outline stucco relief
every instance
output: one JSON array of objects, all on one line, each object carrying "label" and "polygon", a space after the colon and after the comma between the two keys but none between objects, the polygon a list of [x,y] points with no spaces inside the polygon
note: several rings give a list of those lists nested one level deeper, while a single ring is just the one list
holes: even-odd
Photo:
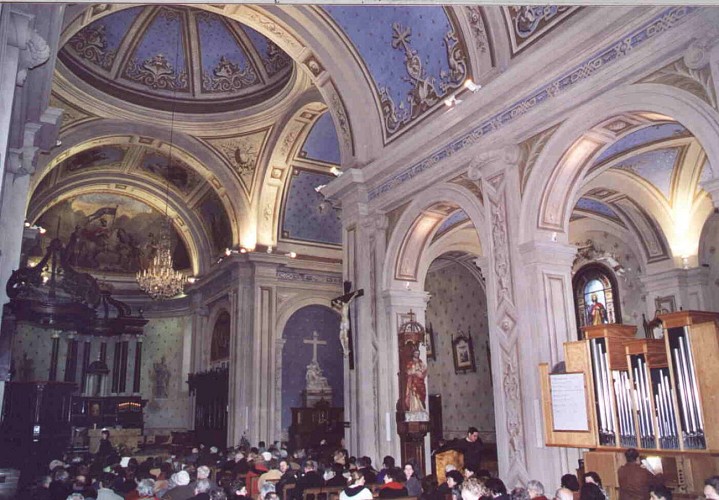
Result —
[{"label": "stucco relief", "polygon": [[697,60],[699,56],[695,54],[689,56],[689,62],[692,66],[687,65],[687,58],[680,59],[662,68],[639,81],[646,83],[658,83],[678,88],[687,91],[703,100],[715,108],[717,107],[717,101],[714,89],[714,84],[709,66],[701,66]]}]

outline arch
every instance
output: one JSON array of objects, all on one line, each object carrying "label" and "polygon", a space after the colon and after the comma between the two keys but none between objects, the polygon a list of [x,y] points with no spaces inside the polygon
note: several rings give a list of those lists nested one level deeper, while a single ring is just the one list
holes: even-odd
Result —
[{"label": "arch", "polygon": [[220,199],[230,222],[233,245],[238,245],[245,228],[247,215],[249,211],[249,202],[239,182],[212,152],[201,143],[189,135],[157,126],[143,126],[141,132],[137,134],[137,126],[126,122],[107,119],[90,122],[76,127],[61,135],[62,145],[54,150],[44,165],[38,168],[31,190],[35,189],[43,178],[49,174],[61,161],[81,151],[103,144],[135,144],[157,150],[165,153],[169,152],[170,140],[172,135],[172,155],[178,157],[207,181]]},{"label": "arch", "polygon": [[276,246],[279,239],[283,203],[295,160],[299,150],[315,123],[327,108],[325,104],[316,100],[316,95],[307,94],[307,99],[301,102],[289,112],[287,118],[283,120],[287,125],[276,129],[269,143],[272,152],[267,161],[267,165],[258,196],[253,201],[253,206],[258,213],[256,234],[258,243],[269,246]]},{"label": "arch", "polygon": [[[484,214],[481,201],[469,190],[456,184],[444,183],[426,190],[421,198],[416,198],[401,215],[388,241],[386,256],[383,268],[382,284],[385,289],[399,288],[401,283],[418,282],[419,263],[430,244],[433,235],[449,209],[460,208],[465,211],[477,232],[479,241],[488,241]],[[400,269],[400,262],[409,263],[416,259],[411,268]],[[410,246],[410,242],[417,245],[417,247]]]},{"label": "arch", "polygon": [[210,268],[211,246],[203,227],[203,223],[193,211],[186,207],[183,201],[171,192],[169,197],[162,187],[122,176],[97,176],[83,177],[73,182],[69,182],[41,194],[39,198],[33,200],[34,206],[28,206],[27,216],[28,220],[34,222],[46,211],[53,206],[72,197],[83,194],[96,193],[110,193],[135,199],[149,205],[160,213],[164,213],[166,206],[168,217],[172,220],[174,228],[183,239],[191,256],[193,274],[197,276],[203,274]]},{"label": "arch", "polygon": [[670,117],[683,125],[697,138],[704,149],[711,165],[719,165],[719,144],[714,140],[719,133],[719,117],[715,110],[698,98],[688,92],[664,85],[643,83],[617,88],[579,108],[574,115],[563,123],[551,137],[539,155],[524,191],[526,195],[522,201],[520,221],[520,244],[535,239],[548,239],[553,231],[566,243],[569,218],[580,187],[590,165],[589,159],[607,142],[607,138],[589,132],[593,126],[621,113],[636,112],[658,113]]},{"label": "arch", "polygon": [[[475,228],[467,225],[463,227],[452,230],[449,234],[442,236],[438,241],[433,241],[424,253],[418,268],[418,282],[424,284],[432,262],[446,254],[454,252],[460,252],[475,257],[475,260],[482,258],[482,247]],[[480,281],[482,288],[486,290],[485,284],[481,277],[481,271],[475,266],[471,266],[462,261],[461,264]]]}]

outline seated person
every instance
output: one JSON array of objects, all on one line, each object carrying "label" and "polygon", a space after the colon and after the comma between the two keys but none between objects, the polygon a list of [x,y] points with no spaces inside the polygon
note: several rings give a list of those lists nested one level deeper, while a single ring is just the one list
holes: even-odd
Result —
[{"label": "seated person", "polygon": [[395,468],[384,475],[384,484],[380,487],[378,496],[381,498],[399,498],[408,496],[407,488],[403,485],[404,475],[399,469]]}]

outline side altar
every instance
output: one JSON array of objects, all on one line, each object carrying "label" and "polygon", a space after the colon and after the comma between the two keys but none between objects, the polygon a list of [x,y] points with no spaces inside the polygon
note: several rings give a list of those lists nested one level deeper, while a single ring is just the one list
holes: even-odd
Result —
[{"label": "side altar", "polygon": [[296,449],[314,447],[319,447],[323,441],[328,445],[339,446],[344,435],[344,409],[340,407],[332,407],[332,389],[319,364],[317,356],[317,347],[328,343],[319,339],[317,332],[313,332],[312,338],[304,339],[305,344],[312,345],[313,351],[312,361],[306,366],[305,388],[302,392],[302,407],[292,408],[292,423],[289,429],[289,437],[291,445]]}]

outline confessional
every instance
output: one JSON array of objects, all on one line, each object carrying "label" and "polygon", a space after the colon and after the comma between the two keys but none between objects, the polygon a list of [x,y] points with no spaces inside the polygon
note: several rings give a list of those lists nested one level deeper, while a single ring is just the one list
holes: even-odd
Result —
[{"label": "confessional", "polygon": [[679,495],[697,496],[702,494],[704,479],[719,472],[719,422],[712,414],[719,400],[719,364],[715,361],[719,355],[719,314],[699,311],[680,311],[659,315],[664,334],[662,339],[635,339],[636,327],[630,325],[606,324],[583,327],[584,340],[564,343],[565,369],[552,372],[546,363],[539,366],[542,393],[545,439],[547,445],[588,449],[584,454],[584,469],[598,472],[610,493],[617,493],[618,482],[616,471],[624,462],[623,451],[634,447],[652,463],[663,470],[665,481]]}]

